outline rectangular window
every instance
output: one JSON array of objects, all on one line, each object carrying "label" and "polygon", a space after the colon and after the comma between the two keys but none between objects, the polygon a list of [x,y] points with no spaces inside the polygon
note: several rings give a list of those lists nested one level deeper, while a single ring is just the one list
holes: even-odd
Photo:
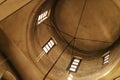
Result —
[{"label": "rectangular window", "polygon": [[74,56],[71,61],[68,67],[68,70],[71,72],[76,72],[79,66],[80,66],[81,58],[80,58],[76,56]]},{"label": "rectangular window", "polygon": [[44,52],[47,53],[48,53],[48,51],[46,47],[43,47]]},{"label": "rectangular window", "polygon": [[45,20],[49,17],[50,10],[48,10],[44,12],[38,16],[38,19],[37,22],[38,20],[37,24],[39,24]]},{"label": "rectangular window", "polygon": [[103,63],[104,65],[109,63],[110,54],[108,54],[104,56],[103,59]]},{"label": "rectangular window", "polygon": [[51,52],[51,49],[57,44],[55,42],[51,37],[47,42],[42,48],[45,53],[48,53],[50,50]]}]

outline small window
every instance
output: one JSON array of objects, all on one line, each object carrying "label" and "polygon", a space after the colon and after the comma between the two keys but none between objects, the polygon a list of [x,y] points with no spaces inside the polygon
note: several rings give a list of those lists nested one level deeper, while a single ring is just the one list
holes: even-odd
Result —
[{"label": "small window", "polygon": [[48,10],[39,15],[37,20],[37,24],[39,24],[49,17],[49,14],[50,10]]},{"label": "small window", "polygon": [[48,49],[45,47],[43,47],[44,52],[47,53],[48,53]]},{"label": "small window", "polygon": [[42,48],[45,53],[47,53],[55,46],[55,42],[51,37],[47,42]]},{"label": "small window", "polygon": [[75,56],[76,57],[73,57],[69,66],[68,69],[70,72],[76,72],[80,64],[81,60],[80,58]]},{"label": "small window", "polygon": [[109,63],[110,54],[108,54],[104,56],[103,59],[103,63],[104,65]]}]

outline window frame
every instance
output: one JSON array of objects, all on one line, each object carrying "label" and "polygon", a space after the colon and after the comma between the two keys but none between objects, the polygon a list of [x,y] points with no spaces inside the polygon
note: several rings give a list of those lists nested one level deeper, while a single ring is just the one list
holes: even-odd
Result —
[{"label": "window frame", "polygon": [[[69,63],[67,70],[70,72],[74,72],[75,74],[78,70],[78,68],[79,68],[82,61],[82,58],[78,57],[79,56],[74,56],[71,60],[70,65]],[[75,69],[75,71],[69,70],[71,69]],[[76,67],[76,68],[71,67],[72,65]],[[74,61],[76,60],[80,60],[78,62]],[[77,63],[78,64],[73,64],[73,63]]]},{"label": "window frame", "polygon": [[[47,54],[56,46],[56,42],[55,39],[51,38],[43,45],[42,50]],[[51,41],[52,40],[54,44],[50,47],[49,44],[50,42],[52,45]],[[47,53],[44,49],[44,48],[47,49]],[[49,47],[49,50],[46,48]]]},{"label": "window frame", "polygon": [[110,57],[110,53],[103,56],[103,65],[105,65],[109,64]]},{"label": "window frame", "polygon": [[[50,12],[50,10],[47,10],[38,15],[37,20],[37,25],[41,24],[41,23],[47,19],[50,15],[51,10]],[[46,14],[46,15],[45,16],[45,14]],[[39,20],[39,18],[40,18],[40,19]]]}]

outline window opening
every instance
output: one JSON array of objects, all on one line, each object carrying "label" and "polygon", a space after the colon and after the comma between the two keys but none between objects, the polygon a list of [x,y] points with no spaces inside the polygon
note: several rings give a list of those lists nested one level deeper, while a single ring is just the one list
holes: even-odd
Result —
[{"label": "window opening", "polygon": [[51,51],[52,48],[56,45],[54,40],[51,38],[47,41],[47,43],[42,47],[43,51],[47,54],[50,50]]},{"label": "window opening", "polygon": [[39,15],[37,20],[37,24],[40,24],[41,23],[49,17],[50,10],[46,10],[46,11]]},{"label": "window opening", "polygon": [[81,58],[74,56],[71,61],[69,65],[68,70],[71,72],[76,72],[78,69],[80,65],[81,59]]},{"label": "window opening", "polygon": [[110,54],[108,54],[104,56],[103,59],[103,63],[104,65],[109,63]]}]

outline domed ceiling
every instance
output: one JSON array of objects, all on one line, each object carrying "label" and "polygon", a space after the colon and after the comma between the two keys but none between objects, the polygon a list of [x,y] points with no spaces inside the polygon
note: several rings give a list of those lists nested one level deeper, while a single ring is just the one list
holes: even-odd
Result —
[{"label": "domed ceiling", "polygon": [[[119,37],[120,23],[118,20],[120,19],[119,11],[116,7],[112,1],[104,0],[100,1],[96,0],[97,1],[93,0],[58,0],[56,3],[54,10],[53,17],[54,23],[57,28],[57,30],[59,33],[66,41],[68,44],[72,39],[74,44],[71,44],[71,46],[76,48],[80,50],[89,51],[96,51],[105,49],[112,45],[118,38]],[[107,5],[102,5],[103,3]]]}]

